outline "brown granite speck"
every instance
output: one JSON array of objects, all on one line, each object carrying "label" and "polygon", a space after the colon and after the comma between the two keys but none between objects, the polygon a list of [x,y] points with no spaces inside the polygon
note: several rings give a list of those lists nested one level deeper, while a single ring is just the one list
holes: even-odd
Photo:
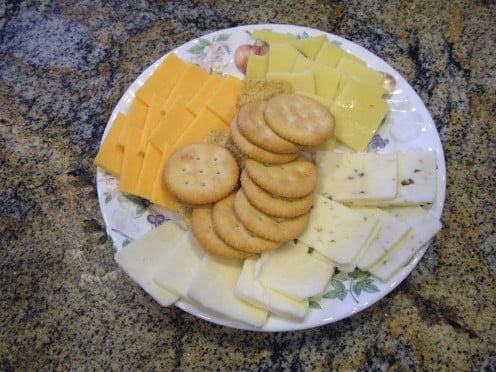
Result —
[{"label": "brown granite speck", "polygon": [[[496,27],[496,5],[490,1],[457,0],[448,2],[430,1],[394,2],[353,0],[348,2],[286,1],[286,7],[275,1],[125,1],[114,4],[85,1],[0,2],[0,287],[0,370],[8,370],[321,370],[496,370],[496,289],[495,238],[496,152]],[[447,168],[447,197],[442,219],[444,227],[409,278],[388,296],[361,313],[337,323],[305,331],[282,333],[252,333],[221,327],[196,318],[176,308],[162,308],[120,271],[113,260],[113,247],[106,234],[96,198],[94,157],[109,115],[123,92],[142,70],[167,51],[188,40],[214,30],[244,24],[269,22],[295,24],[318,28],[343,36],[373,51],[399,71],[419,93],[433,117],[444,145]]]}]

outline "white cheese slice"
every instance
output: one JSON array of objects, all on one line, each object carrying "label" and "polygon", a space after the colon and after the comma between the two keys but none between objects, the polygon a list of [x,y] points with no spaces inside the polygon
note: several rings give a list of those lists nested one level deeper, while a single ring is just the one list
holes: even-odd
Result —
[{"label": "white cheese slice", "polygon": [[328,199],[323,196],[316,194],[314,204],[310,214],[309,223],[305,231],[298,239],[308,246],[317,250],[323,255],[338,264],[342,265],[351,263],[362,247],[367,241],[372,233],[377,222],[377,218],[369,216],[345,206],[337,202]]},{"label": "white cheese slice", "polygon": [[153,274],[160,263],[174,245],[185,233],[178,225],[171,221],[168,221],[151,230],[141,237],[115,253],[115,259],[117,263],[124,271],[162,306],[168,306],[177,301],[179,297],[175,294],[166,289],[159,286],[152,280]]},{"label": "white cheese slice", "polygon": [[431,204],[435,201],[437,186],[437,176],[436,153],[432,151],[420,151],[418,152],[409,152],[396,154],[398,162],[397,193],[396,197],[389,200],[355,200],[350,203],[354,205],[364,205],[371,206],[388,207]]},{"label": "white cheese slice", "polygon": [[434,236],[442,227],[441,222],[421,207],[414,206],[410,207],[393,208],[387,211],[405,223],[407,223],[411,228],[402,239],[393,246],[390,250],[368,269],[369,272],[380,279],[386,281],[396,272],[408,263],[417,252],[434,237]]},{"label": "white cheese slice", "polygon": [[155,283],[183,297],[187,295],[188,288],[195,273],[203,258],[205,251],[189,231],[170,249],[168,253],[160,263],[154,273],[153,278]]},{"label": "white cheese slice", "polygon": [[307,313],[309,308],[309,304],[307,299],[299,300],[286,296],[281,293],[265,287],[255,276],[255,272],[257,259],[251,258],[244,260],[243,268],[237,282],[235,290],[235,294],[248,302],[260,307],[264,308],[273,313],[285,317],[303,319]]},{"label": "white cheese slice", "polygon": [[212,255],[207,253],[204,257],[190,285],[188,292],[188,297],[206,308],[230,319],[257,327],[261,327],[266,321],[268,315],[268,311],[259,307],[254,306],[235,295],[235,290],[237,281],[242,269],[242,261],[238,260],[232,260]]},{"label": "white cheese slice", "polygon": [[361,254],[356,263],[359,268],[363,271],[367,271],[368,268],[382,256],[397,242],[403,237],[410,228],[408,224],[400,220],[393,215],[387,212],[377,208],[368,208],[362,207],[356,209],[361,212],[378,218],[379,222],[378,226],[379,230],[372,240],[370,244],[365,251]]},{"label": "white cheese slice", "polygon": [[317,192],[335,201],[346,202],[354,201],[358,203],[361,200],[376,200],[391,199],[395,197],[397,193],[397,160],[396,155],[390,154],[381,154],[361,152],[362,153],[352,153],[346,152],[342,153],[326,151],[317,151],[314,156],[319,174],[316,189]]},{"label": "white cheese slice", "polygon": [[260,265],[257,277],[264,286],[280,292],[287,296],[300,300],[303,300],[321,293],[330,279],[333,272],[334,268],[330,261],[326,261],[312,253],[309,253],[309,247],[301,242],[291,240],[276,250],[263,253],[259,262]]}]

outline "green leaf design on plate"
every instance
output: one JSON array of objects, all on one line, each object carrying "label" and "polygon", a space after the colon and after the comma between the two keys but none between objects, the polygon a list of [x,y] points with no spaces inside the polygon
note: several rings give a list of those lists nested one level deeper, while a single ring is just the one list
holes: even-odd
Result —
[{"label": "green leaf design on plate", "polygon": [[132,241],[126,238],[123,242],[122,244],[122,248],[123,248],[130,244],[131,242]]},{"label": "green leaf design on plate", "polygon": [[104,200],[105,204],[108,204],[112,199],[112,194],[108,192],[104,192],[103,194],[104,196]]},{"label": "green leaf design on plate", "polygon": [[309,308],[314,309],[322,309],[322,308],[318,302],[319,301],[312,300],[314,299],[309,299]]},{"label": "green leaf design on plate", "polygon": [[125,194],[125,197],[137,205],[136,206],[135,212],[137,218],[143,215],[146,211],[148,207],[149,203],[143,199],[129,194]]},{"label": "green leaf design on plate", "polygon": [[230,37],[232,35],[228,34],[222,34],[218,35],[215,39],[215,41],[227,41]]},{"label": "green leaf design on plate", "polygon": [[194,46],[187,50],[190,54],[199,55],[203,54],[206,47],[207,47],[211,46],[211,42],[206,39],[202,39],[200,38],[196,44]]},{"label": "green leaf design on plate", "polygon": [[330,281],[331,289],[323,294],[323,298],[330,299],[338,299],[343,302],[349,294],[357,304],[359,302],[358,298],[363,292],[368,293],[374,293],[379,292],[379,289],[375,283],[374,279],[369,272],[363,271],[357,268],[353,272],[349,273],[340,272],[332,277]]}]

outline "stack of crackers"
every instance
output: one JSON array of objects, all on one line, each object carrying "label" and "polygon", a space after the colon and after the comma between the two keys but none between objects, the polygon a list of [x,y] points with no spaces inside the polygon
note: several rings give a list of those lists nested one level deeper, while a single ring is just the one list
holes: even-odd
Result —
[{"label": "stack of crackers", "polygon": [[231,125],[230,139],[234,146],[234,151],[228,150],[228,146],[205,142],[188,145],[176,151],[167,162],[164,175],[168,187],[177,199],[191,206],[189,221],[192,232],[204,249],[214,254],[228,258],[241,259],[275,249],[286,241],[297,238],[307,227],[317,179],[317,169],[313,162],[304,156],[302,150],[303,146],[320,144],[329,139],[334,132],[334,119],[327,108],[305,96],[291,93],[280,93],[266,99],[255,99],[243,103]]}]

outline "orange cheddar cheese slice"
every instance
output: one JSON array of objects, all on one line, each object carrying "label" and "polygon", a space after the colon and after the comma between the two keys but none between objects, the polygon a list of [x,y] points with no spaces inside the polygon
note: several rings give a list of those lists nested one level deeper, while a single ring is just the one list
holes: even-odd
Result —
[{"label": "orange cheddar cheese slice", "polygon": [[144,155],[143,163],[139,174],[136,186],[134,190],[134,194],[143,198],[150,200],[153,194],[153,188],[155,183],[155,179],[162,173],[159,169],[162,157],[162,152],[156,148],[152,143],[148,143]]},{"label": "orange cheddar cheese slice", "polygon": [[127,117],[126,124],[123,126],[127,127],[123,130],[122,129],[119,139],[119,144],[123,146],[126,144],[128,131],[126,130],[130,127],[135,127],[141,129],[143,128],[147,113],[148,109],[148,106],[139,100],[135,98],[132,102],[126,115]]},{"label": "orange cheddar cheese slice", "polygon": [[165,113],[171,108],[173,102],[178,96],[182,96],[185,100],[189,100],[194,94],[203,84],[208,78],[209,74],[205,71],[196,65],[192,63],[187,63],[186,66],[178,80],[172,89],[162,108]]},{"label": "orange cheddar cheese slice", "polygon": [[152,103],[148,110],[145,120],[141,135],[139,146],[139,152],[145,153],[150,135],[161,119],[163,115],[160,109],[160,102],[158,102],[159,97],[155,94],[152,99]]},{"label": "orange cheddar cheese slice", "polygon": [[205,105],[209,98],[218,91],[224,78],[220,74],[212,73],[199,89],[196,92],[187,103],[187,107],[190,111],[196,115],[198,115],[201,110]]},{"label": "orange cheddar cheese slice", "polygon": [[217,92],[208,100],[206,104],[208,108],[221,118],[222,118],[226,125],[229,125],[236,114],[237,110],[236,105],[240,94],[242,82],[240,79],[230,75],[224,78]]},{"label": "orange cheddar cheese slice", "polygon": [[165,180],[163,173],[163,170],[168,159],[172,154],[174,150],[172,146],[167,145],[163,148],[162,155],[157,171],[153,186],[153,190],[150,201],[153,203],[166,208],[173,211],[177,211],[177,200],[171,193],[166,185]]},{"label": "orange cheddar cheese slice", "polygon": [[118,144],[119,135],[126,121],[126,116],[119,112],[116,116],[108,132],[105,137],[95,158],[94,164],[103,169],[107,172],[115,176],[119,177],[124,150],[123,146]]},{"label": "orange cheddar cheese slice", "polygon": [[178,149],[184,146],[192,143],[203,142],[211,130],[229,133],[230,129],[228,125],[219,117],[211,112],[208,108],[205,107],[184,131],[174,144],[174,148]]},{"label": "orange cheddar cheese slice", "polygon": [[124,150],[123,158],[121,166],[119,185],[119,189],[124,193],[133,194],[141,168],[143,161],[144,155],[140,153],[138,148],[141,135],[141,131],[139,128],[131,127],[127,129],[129,132]]},{"label": "orange cheddar cheese slice", "polygon": [[186,107],[186,102],[180,95],[174,99],[170,109],[162,118],[156,126],[149,137],[149,141],[159,149],[162,151],[166,144],[173,145],[177,139],[187,127],[188,127],[195,117]]},{"label": "orange cheddar cheese slice", "polygon": [[150,76],[136,92],[136,97],[142,102],[150,106],[154,94],[158,93],[163,96],[164,94],[167,96],[181,74],[186,64],[174,53],[169,53],[153,72]]}]

